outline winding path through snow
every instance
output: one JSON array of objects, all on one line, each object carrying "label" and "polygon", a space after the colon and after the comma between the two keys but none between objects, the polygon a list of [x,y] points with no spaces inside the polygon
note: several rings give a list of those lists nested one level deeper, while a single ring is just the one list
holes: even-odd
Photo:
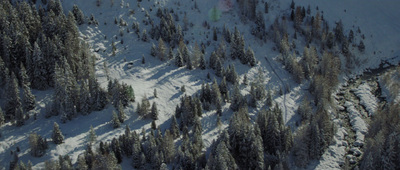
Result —
[{"label": "winding path through snow", "polygon": [[271,69],[276,76],[278,78],[281,83],[281,89],[283,89],[283,103],[285,111],[285,114],[284,121],[287,122],[287,114],[288,116],[287,109],[288,111],[286,104],[286,93],[288,92],[287,89],[289,89],[288,86],[287,86],[276,72],[274,68],[273,69],[271,62],[267,59],[269,58],[265,57],[266,60]]}]

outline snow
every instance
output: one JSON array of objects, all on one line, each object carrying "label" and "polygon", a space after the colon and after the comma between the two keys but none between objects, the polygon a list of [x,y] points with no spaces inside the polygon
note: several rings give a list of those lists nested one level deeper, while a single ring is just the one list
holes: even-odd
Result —
[{"label": "snow", "polygon": [[[345,127],[338,127],[338,129],[334,137],[333,138],[334,142],[335,143],[330,145],[328,149],[325,151],[320,160],[315,162],[311,163],[308,169],[342,169],[341,167],[344,163],[344,157],[346,153],[347,142],[346,142],[345,138],[347,135],[347,131],[346,133]],[[336,119],[338,120],[335,120],[335,123],[339,123],[340,120]]]},{"label": "snow", "polygon": [[399,89],[400,81],[400,72],[398,68],[397,70],[393,70],[383,75],[379,76],[379,77],[378,81],[381,89],[382,95],[380,96],[384,97],[387,102],[389,102],[400,103],[400,93]]},{"label": "snow", "polygon": [[[110,1],[104,0],[100,7],[96,6],[95,0],[62,0],[64,11],[70,10],[76,3],[86,16],[93,14],[99,23],[98,27],[85,25],[80,26],[81,36],[91,47],[93,52],[97,59],[96,66],[96,74],[102,87],[107,87],[107,76],[103,70],[103,63],[108,62],[109,77],[131,85],[135,92],[136,100],[140,101],[145,94],[151,102],[156,102],[159,110],[159,119],[155,122],[164,130],[169,127],[170,119],[175,111],[175,107],[180,101],[180,97],[194,94],[199,91],[202,82],[210,83],[214,77],[211,70],[191,70],[175,67],[173,61],[162,62],[149,55],[151,44],[158,41],[143,42],[138,39],[134,31],[126,32],[133,22],[139,22],[141,31],[144,27],[149,32],[151,26],[142,24],[146,9],[157,24],[159,19],[154,15],[158,6],[167,7],[180,14],[180,25],[183,26],[183,13],[187,13],[188,20],[194,25],[185,34],[185,38],[190,41],[187,48],[191,49],[195,43],[210,41],[210,46],[206,48],[205,54],[207,59],[219,42],[212,41],[212,31],[202,26],[203,22],[208,20],[208,10],[224,1],[207,0],[197,1],[200,11],[190,10],[194,5],[194,1],[160,0],[142,1],[140,9],[135,2],[115,0],[112,7]],[[65,124],[58,123],[65,137],[65,143],[58,145],[50,144],[45,156],[37,159],[29,155],[28,134],[33,131],[49,139],[54,122],[60,122],[59,117],[44,118],[45,107],[51,99],[52,91],[33,91],[38,101],[37,108],[32,112],[39,114],[38,121],[29,120],[26,125],[20,128],[16,128],[9,124],[2,126],[2,137],[0,143],[0,165],[7,165],[10,159],[9,152],[19,146],[23,152],[19,154],[21,160],[25,162],[31,160],[36,169],[43,168],[43,160],[58,159],[59,155],[70,154],[73,164],[86,147],[87,141],[87,134],[91,124],[96,132],[98,141],[110,141],[124,132],[125,124],[133,130],[140,131],[142,127],[149,130],[151,120],[140,118],[135,112],[136,102],[128,106],[125,110],[127,119],[121,128],[113,129],[110,124],[111,112],[115,109],[109,105],[104,111],[94,112],[87,116],[80,116]],[[392,58],[400,55],[400,24],[394,21],[400,21],[400,3],[390,0],[375,1],[371,0],[366,0],[361,3],[357,0],[339,1],[325,1],[304,0],[296,1],[296,5],[311,5],[312,12],[315,13],[315,6],[319,7],[320,11],[324,11],[324,19],[329,21],[331,29],[335,21],[342,20],[347,35],[349,28],[355,29],[359,26],[366,37],[364,41],[367,50],[361,54],[356,53],[362,63],[358,65],[358,70],[378,66],[381,60]],[[283,88],[283,94],[273,94],[273,99],[282,110],[285,123],[293,127],[298,118],[296,111],[304,95],[308,95],[306,84],[297,85],[293,80],[291,76],[277,60],[279,52],[271,50],[274,45],[270,42],[264,43],[250,34],[249,24],[243,24],[240,18],[235,10],[223,7],[220,20],[216,22],[210,22],[211,27],[217,27],[222,28],[224,24],[232,31],[237,26],[246,41],[246,47],[251,46],[259,62],[257,66],[252,68],[241,64],[236,60],[225,64],[225,66],[234,63],[241,81],[246,73],[251,82],[259,67],[265,74],[265,87],[277,92]],[[313,165],[316,169],[339,169],[345,154],[346,143],[343,138],[348,133],[340,126],[334,138],[336,145],[331,145],[320,161]],[[215,111],[205,112],[201,120],[203,127],[203,138],[206,148],[210,146],[213,140],[217,138],[221,131],[227,127],[232,113],[227,102],[223,107],[222,126],[217,128]],[[352,103],[346,102],[346,108],[350,115],[351,121],[359,143],[363,143],[367,130],[367,126]],[[265,18],[267,27],[272,24],[275,18],[289,12],[288,7],[291,0],[278,1],[274,0],[269,2],[270,9]],[[370,111],[376,110],[376,99],[372,98],[370,90],[363,86],[360,89],[360,101]],[[114,24],[114,17],[122,18],[128,23],[128,27],[121,27]],[[114,41],[117,47],[116,56],[111,56],[111,45]],[[122,164],[123,169],[130,169],[129,160],[125,158]],[[250,87],[240,86],[243,95],[248,94]],[[249,110],[252,120],[256,115],[258,108]],[[179,88],[186,85],[186,92],[182,93]],[[142,55],[146,58],[146,64],[141,64]],[[158,97],[153,96],[153,89],[157,89]],[[119,30],[124,30],[124,37],[119,36]],[[130,9],[135,9],[135,14],[130,16]],[[211,79],[205,77],[210,71]],[[396,58],[390,61],[396,62],[400,58]],[[360,36],[355,36],[357,43]],[[218,40],[223,39],[219,33]],[[119,42],[124,39],[124,45]],[[218,83],[222,80],[217,77]],[[179,7],[176,2],[181,2]],[[260,5],[259,10],[264,9]],[[150,6],[153,10],[149,11]]]},{"label": "snow", "polygon": [[[388,60],[393,64],[398,64],[400,60],[400,51],[399,47],[400,41],[400,22],[395,22],[400,20],[400,4],[398,1],[388,0],[382,0],[378,1],[374,0],[365,0],[361,2],[357,0],[335,1],[302,0],[300,1],[295,1],[296,5],[302,5],[306,7],[310,5],[313,14],[316,10],[317,5],[319,10],[323,12],[324,19],[327,20],[331,27],[332,28],[335,22],[341,20],[344,26],[345,35],[348,35],[350,29],[356,30],[359,26],[362,32],[360,33],[365,35],[364,43],[366,48],[364,53],[357,53],[355,54],[361,62],[357,65],[356,72],[359,74],[363,72],[366,68],[378,68],[382,60]],[[361,38],[357,37],[355,42],[359,42]],[[288,0],[284,3],[288,4],[292,1]]]},{"label": "snow", "polygon": [[368,126],[364,120],[363,121],[362,116],[356,108],[355,108],[353,103],[348,101],[346,101],[344,106],[345,106],[347,111],[349,114],[350,122],[352,126],[353,131],[357,132],[356,133],[356,140],[354,144],[354,145],[358,146],[362,146],[364,143],[364,139],[366,134],[368,130]]},{"label": "snow", "polygon": [[377,110],[378,106],[378,100],[371,92],[371,88],[367,83],[363,83],[358,87],[357,88],[352,90],[355,95],[360,99],[360,104],[362,104],[365,108],[370,116],[374,115]]}]

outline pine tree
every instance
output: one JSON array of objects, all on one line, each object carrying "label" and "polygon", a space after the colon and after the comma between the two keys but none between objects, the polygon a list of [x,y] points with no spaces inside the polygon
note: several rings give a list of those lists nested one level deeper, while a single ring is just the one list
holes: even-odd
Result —
[{"label": "pine tree", "polygon": [[217,106],[221,106],[222,104],[222,100],[220,90],[217,82],[215,78],[214,79],[212,86],[211,97],[212,101],[211,103]]},{"label": "pine tree", "polygon": [[237,84],[235,84],[234,89],[234,91],[232,95],[231,104],[230,108],[234,111],[238,111],[240,107],[242,107],[244,105],[242,93],[241,95],[239,88]]},{"label": "pine tree", "polygon": [[24,123],[24,113],[23,113],[21,100],[19,96],[19,90],[17,80],[15,75],[12,71],[11,76],[12,77],[8,77],[7,81],[6,96],[7,102],[6,100],[5,109],[6,116],[10,117],[13,121],[15,119],[17,122],[16,126],[22,126]]},{"label": "pine tree", "polygon": [[201,55],[200,60],[200,61],[199,65],[200,69],[205,70],[206,68],[206,63],[204,55]]},{"label": "pine tree", "polygon": [[179,126],[178,124],[175,116],[173,116],[172,121],[170,126],[170,130],[171,134],[175,140],[177,138],[180,136]]},{"label": "pine tree", "polygon": [[166,57],[167,53],[166,55],[166,47],[162,38],[160,38],[158,43],[157,52],[157,57],[162,61],[164,61]]},{"label": "pine tree", "polygon": [[175,58],[175,65],[178,67],[182,67],[184,63],[181,52],[179,51],[181,50],[178,50],[176,55]]},{"label": "pine tree", "polygon": [[89,144],[93,144],[95,141],[96,143],[97,137],[92,125],[91,124],[90,129],[88,135],[88,140]]},{"label": "pine tree", "polygon": [[80,25],[84,24],[85,20],[84,17],[85,17],[83,13],[76,4],[75,6],[74,4],[72,11],[74,17],[78,25]]},{"label": "pine tree", "polygon": [[157,90],[155,88],[153,94],[155,98],[158,98],[157,94]]},{"label": "pine tree", "polygon": [[358,48],[360,52],[364,52],[365,50],[365,46],[362,40],[360,40],[358,47]]},{"label": "pine tree", "polygon": [[218,38],[216,29],[214,26],[213,31],[213,39],[214,41],[218,41]]},{"label": "pine tree", "polygon": [[116,45],[114,41],[113,40],[111,45],[112,47],[112,56],[115,56],[116,54],[116,49],[117,51]]},{"label": "pine tree", "polygon": [[62,134],[61,129],[60,131],[59,126],[55,121],[54,124],[52,135],[53,142],[56,144],[60,144],[63,143],[64,137]]},{"label": "pine tree", "polygon": [[211,157],[208,160],[206,167],[206,169],[239,169],[236,163],[227,146],[226,145],[225,141],[220,141],[216,147],[215,154],[212,153]]},{"label": "pine tree", "polygon": [[29,143],[31,150],[31,155],[35,157],[40,157],[44,155],[45,154],[45,150],[48,148],[47,141],[44,139],[39,135],[35,133],[31,133],[29,136]]},{"label": "pine tree", "polygon": [[1,56],[0,58],[0,87],[3,87],[6,83],[7,75],[9,74],[8,71],[9,73],[8,69],[5,64]]},{"label": "pine tree", "polygon": [[223,76],[223,68],[222,63],[218,57],[217,59],[216,64],[215,68],[216,66],[215,70],[216,68],[216,76],[221,77]]},{"label": "pine tree", "polygon": [[[5,117],[2,109],[0,106],[0,126],[4,124],[5,122]],[[0,134],[1,136],[1,132]]]},{"label": "pine tree", "polygon": [[266,97],[267,99],[266,98],[266,103],[269,108],[271,108],[273,103],[272,94],[271,90],[268,89]]},{"label": "pine tree", "polygon": [[25,112],[27,112],[33,109],[34,109],[35,105],[35,97],[36,96],[32,95],[30,87],[30,83],[28,75],[27,76],[25,68],[21,63],[21,69],[20,73],[21,81],[23,83],[21,83],[23,90],[23,100],[22,98],[23,104],[23,108]]},{"label": "pine tree", "polygon": [[297,111],[300,116],[301,116],[301,120],[302,122],[306,122],[311,119],[312,108],[311,108],[309,99],[306,96],[302,101]]},{"label": "pine tree", "polygon": [[125,121],[126,117],[124,109],[121,103],[119,103],[118,106],[117,111],[118,109],[118,119],[120,123],[123,123]]},{"label": "pine tree", "polygon": [[248,61],[248,62],[250,65],[252,67],[256,65],[256,61],[255,56],[253,50],[249,47],[246,53],[246,57]]},{"label": "pine tree", "polygon": [[145,28],[142,32],[141,40],[144,42],[147,42],[148,40],[148,36]]},{"label": "pine tree", "polygon": [[86,82],[82,82],[80,90],[80,98],[79,96],[80,102],[80,111],[82,115],[88,115],[91,111],[90,107],[91,107],[90,97],[89,88]]},{"label": "pine tree", "polygon": [[112,124],[114,129],[117,128],[119,128],[121,123],[119,120],[117,113],[114,111],[112,113]]},{"label": "pine tree", "polygon": [[268,2],[265,2],[264,8],[264,12],[267,14],[269,11],[269,7]]},{"label": "pine tree", "polygon": [[154,120],[158,120],[158,114],[157,105],[154,101],[151,108],[151,118]]},{"label": "pine tree", "polygon": [[168,51],[167,57],[169,61],[170,60],[174,58],[174,56],[173,49],[170,47]]}]

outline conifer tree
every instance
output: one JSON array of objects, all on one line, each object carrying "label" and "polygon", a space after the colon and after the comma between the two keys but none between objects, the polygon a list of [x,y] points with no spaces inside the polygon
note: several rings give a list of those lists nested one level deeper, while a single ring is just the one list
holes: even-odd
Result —
[{"label": "conifer tree", "polygon": [[174,58],[174,56],[173,49],[170,47],[168,51],[167,57],[169,61],[170,60]]},{"label": "conifer tree", "polygon": [[200,69],[205,70],[206,68],[206,64],[205,57],[206,56],[202,55],[201,54],[200,61],[199,65]]},{"label": "conifer tree", "polygon": [[17,122],[16,126],[22,126],[24,123],[24,113],[23,113],[21,100],[19,96],[19,90],[17,80],[15,74],[12,72],[10,77],[8,77],[7,82],[6,95],[6,99],[5,110],[6,116],[10,117],[13,121],[14,118]]},{"label": "conifer tree", "polygon": [[117,111],[118,109],[118,119],[120,123],[123,123],[126,118],[125,112],[123,107],[121,103],[119,103],[118,106]]},{"label": "conifer tree", "polygon": [[35,133],[31,133],[29,136],[29,143],[31,150],[31,155],[35,157],[40,157],[44,155],[45,154],[45,150],[48,148],[47,141],[44,139],[39,135]]},{"label": "conifer tree", "polygon": [[216,69],[215,67],[216,71],[216,76],[221,77],[223,76],[223,66],[221,61],[218,57],[216,61],[216,67],[215,65]]},{"label": "conifer tree", "polygon": [[[4,124],[5,122],[5,118],[4,113],[1,107],[0,108],[0,126]],[[0,134],[1,136],[1,132]]]},{"label": "conifer tree", "polygon": [[157,91],[155,88],[153,94],[155,98],[158,98]]},{"label": "conifer tree", "polygon": [[156,53],[158,58],[162,61],[166,60],[165,59],[167,54],[166,53],[166,47],[162,38],[160,38],[158,42],[157,52]]},{"label": "conifer tree", "polygon": [[80,111],[82,115],[88,115],[91,111],[90,107],[91,107],[90,99],[89,88],[86,82],[82,82],[80,90],[80,98],[79,96],[80,102]]},{"label": "conifer tree", "polygon": [[117,49],[114,41],[113,40],[111,45],[112,47],[112,56],[115,56],[116,55],[116,51]]},{"label": "conifer tree", "polygon": [[244,105],[242,93],[241,95],[239,88],[237,84],[235,84],[234,89],[234,91],[232,95],[231,104],[230,108],[234,111],[238,111],[240,107],[242,107]]},{"label": "conifer tree", "polygon": [[170,126],[170,130],[171,134],[175,140],[177,138],[180,136],[179,126],[178,124],[175,116],[173,116],[172,121]]},{"label": "conifer tree", "polygon": [[158,115],[157,104],[154,102],[153,102],[151,110],[151,118],[154,120],[158,120]]},{"label": "conifer tree", "polygon": [[121,123],[120,123],[117,113],[116,114],[115,109],[112,113],[112,125],[114,129],[117,128],[119,128]]},{"label": "conifer tree", "polygon": [[60,131],[59,126],[55,121],[54,124],[52,135],[53,142],[56,144],[60,144],[63,143],[64,137],[62,134],[61,129]]},{"label": "conifer tree", "polygon": [[93,144],[95,141],[96,143],[97,137],[92,125],[91,124],[90,129],[88,133],[88,142],[91,144]]},{"label": "conifer tree", "polygon": [[246,57],[250,66],[252,67],[256,65],[256,61],[255,56],[253,50],[249,47],[247,51],[246,52]]},{"label": "conifer tree", "polygon": [[5,64],[1,56],[0,58],[0,87],[3,87],[6,83],[7,75],[9,74],[8,71],[9,73],[8,69]]},{"label": "conifer tree", "polygon": [[222,102],[222,100],[220,90],[217,82],[215,78],[214,77],[214,82],[213,80],[211,95],[212,103],[216,105],[217,106],[221,106]]},{"label": "conifer tree", "polygon": [[23,108],[25,112],[27,112],[33,109],[34,109],[35,105],[35,97],[36,96],[32,95],[30,87],[30,83],[28,75],[26,74],[26,70],[24,66],[21,63],[21,68],[20,72],[21,82],[23,83],[21,83],[23,90]]},{"label": "conifer tree", "polygon": [[175,65],[178,67],[182,67],[184,63],[181,52],[179,51],[181,50],[178,50],[176,55],[175,58]]},{"label": "conifer tree", "polygon": [[72,11],[73,14],[76,21],[78,25],[80,25],[84,24],[85,21],[83,12],[81,11],[77,5],[74,5]]}]

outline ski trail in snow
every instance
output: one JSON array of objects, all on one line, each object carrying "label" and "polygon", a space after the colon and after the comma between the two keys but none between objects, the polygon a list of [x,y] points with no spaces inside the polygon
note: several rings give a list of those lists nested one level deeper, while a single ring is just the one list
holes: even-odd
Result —
[{"label": "ski trail in snow", "polygon": [[276,72],[274,68],[273,68],[271,63],[266,56],[265,58],[268,64],[272,70],[273,72],[279,80],[281,83],[281,89],[283,89],[283,103],[285,111],[285,116],[284,121],[287,122],[287,109],[288,111],[286,104],[286,100],[287,86]]}]

